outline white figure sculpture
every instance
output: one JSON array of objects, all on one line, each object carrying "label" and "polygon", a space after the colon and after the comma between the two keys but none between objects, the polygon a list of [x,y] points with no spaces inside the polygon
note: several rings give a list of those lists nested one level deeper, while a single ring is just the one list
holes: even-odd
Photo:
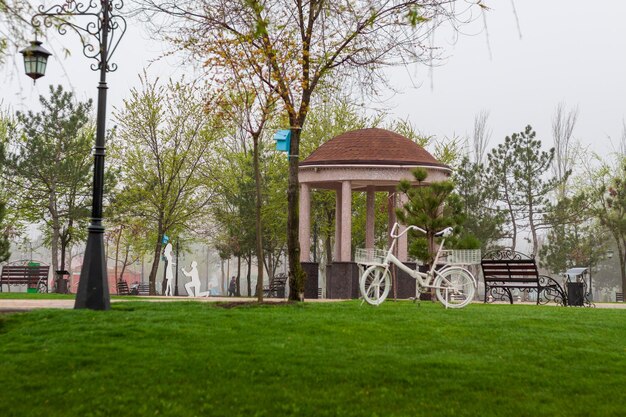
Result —
[{"label": "white figure sculpture", "polygon": [[187,277],[191,277],[191,281],[185,284],[185,288],[187,292],[189,297],[200,296],[200,288],[201,284],[197,267],[197,262],[193,261],[191,265],[191,269],[188,273],[183,267],[182,271]]},{"label": "white figure sculpture", "polygon": [[173,296],[173,288],[172,290],[174,280],[173,267],[175,264],[173,261],[172,250],[172,246],[170,242],[165,246],[164,255],[167,261],[166,266],[165,279],[166,277],[166,285],[165,296]]}]

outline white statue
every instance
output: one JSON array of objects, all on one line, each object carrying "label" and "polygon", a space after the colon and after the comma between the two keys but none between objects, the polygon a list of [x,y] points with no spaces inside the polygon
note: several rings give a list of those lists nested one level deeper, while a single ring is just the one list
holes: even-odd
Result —
[{"label": "white statue", "polygon": [[173,288],[172,290],[174,278],[173,267],[175,264],[173,261],[172,250],[172,246],[170,242],[165,246],[164,255],[167,261],[166,266],[166,270],[165,274],[166,282],[165,296],[173,296]]},{"label": "white statue", "polygon": [[191,269],[188,273],[183,267],[182,271],[187,277],[191,277],[191,281],[185,284],[185,288],[187,292],[189,297],[193,297],[200,296],[200,288],[201,284],[197,267],[197,262],[193,261],[191,265]]}]

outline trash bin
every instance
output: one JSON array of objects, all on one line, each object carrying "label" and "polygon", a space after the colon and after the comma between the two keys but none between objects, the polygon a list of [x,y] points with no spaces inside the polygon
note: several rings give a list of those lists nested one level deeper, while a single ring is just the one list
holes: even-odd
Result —
[{"label": "trash bin", "polygon": [[68,271],[64,270],[57,270],[55,271],[56,277],[55,276],[56,288],[56,292],[62,294],[69,294],[69,285],[68,287],[69,280],[65,279],[65,275],[69,277],[70,273]]},{"label": "trash bin", "polygon": [[567,290],[568,306],[584,306],[584,286],[582,282],[567,282]]},{"label": "trash bin", "polygon": [[27,293],[38,293],[37,282],[37,278],[39,274],[38,268],[40,267],[40,262],[29,261],[27,265],[29,269],[27,273],[29,277],[29,283],[27,287]]},{"label": "trash bin", "polygon": [[281,286],[283,287],[278,287],[276,290],[277,298],[285,298],[285,286]]}]

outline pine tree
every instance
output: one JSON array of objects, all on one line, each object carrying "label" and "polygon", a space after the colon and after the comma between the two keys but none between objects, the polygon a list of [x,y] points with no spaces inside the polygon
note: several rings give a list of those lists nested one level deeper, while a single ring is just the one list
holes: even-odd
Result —
[{"label": "pine tree", "polygon": [[460,197],[465,220],[463,225],[466,231],[480,241],[482,250],[486,251],[496,246],[498,241],[504,237],[504,224],[506,220],[506,213],[498,208],[496,204],[497,194],[489,182],[485,167],[480,163],[471,162],[466,156],[454,172],[455,193]]},{"label": "pine tree", "polygon": [[[436,250],[436,233],[448,227],[455,227],[457,235],[463,235],[461,227],[465,220],[463,215],[461,202],[458,196],[453,193],[454,185],[452,181],[425,183],[428,174],[424,169],[418,168],[413,171],[413,175],[417,183],[417,187],[407,180],[402,180],[398,186],[398,190],[406,194],[408,200],[402,208],[395,210],[399,221],[407,225],[415,225],[425,230],[427,235],[411,232],[412,239],[410,243],[409,252],[414,256],[429,263],[433,261]],[[464,248],[479,248],[479,242],[467,234],[464,240],[470,244]]]}]

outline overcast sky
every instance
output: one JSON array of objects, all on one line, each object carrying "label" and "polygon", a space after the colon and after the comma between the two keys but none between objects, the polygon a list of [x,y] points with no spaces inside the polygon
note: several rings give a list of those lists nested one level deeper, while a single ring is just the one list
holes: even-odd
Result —
[{"label": "overcast sky", "polygon": [[[577,0],[515,0],[522,36],[520,40],[511,0],[486,0],[491,7],[487,19],[491,57],[481,19],[463,30],[466,34],[455,40],[443,32],[436,35],[436,44],[445,48],[448,59],[433,71],[432,90],[428,69],[424,66],[391,71],[395,86],[404,93],[389,97],[384,102],[397,117],[410,119],[421,132],[441,137],[471,134],[475,114],[484,109],[490,112],[489,126],[492,130],[491,146],[501,142],[505,136],[522,130],[528,124],[532,125],[545,145],[551,144],[550,124],[556,106],[560,101],[579,109],[579,119],[574,135],[584,144],[591,145],[593,150],[607,155],[612,149],[609,138],[617,145],[626,113],[626,26],[623,22],[626,12],[626,1],[608,0],[592,2]],[[34,84],[24,75],[20,56],[17,69],[9,64],[0,69],[0,78],[5,86],[1,97],[4,107],[10,105],[14,111],[32,108],[39,94],[47,94],[49,84],[60,84],[73,89],[79,99],[96,98],[98,74],[89,69],[89,62],[78,49],[79,41],[70,33],[61,38],[65,45],[75,51],[72,57],[60,60],[61,50],[53,45],[55,56],[50,60],[47,75]],[[162,51],[161,46],[151,41],[137,24],[132,24],[114,57],[120,69],[109,75],[109,115],[112,106],[119,106],[131,87],[138,86],[138,75],[151,59],[156,58]],[[183,72],[172,59],[156,63],[149,70],[149,74],[177,78]]]},{"label": "overcast sky", "polygon": [[[472,132],[474,116],[482,109],[490,111],[489,124],[493,132],[491,146],[498,144],[508,135],[522,130],[528,123],[534,127],[538,136],[546,146],[551,146],[551,121],[556,106],[560,101],[579,109],[579,117],[574,136],[593,150],[605,154],[612,152],[609,135],[617,146],[626,112],[626,26],[623,22],[626,12],[626,2],[617,0],[590,2],[579,0],[515,0],[522,35],[520,39],[511,1],[487,2],[493,7],[487,15],[487,25],[492,57],[490,57],[485,31],[481,31],[482,21],[465,30],[475,36],[461,36],[448,50],[451,56],[444,65],[434,69],[432,91],[426,69],[413,70],[410,75],[423,81],[422,86],[392,98],[395,114],[404,118],[408,117],[425,132],[439,136],[464,135]],[[397,85],[409,85],[406,70]],[[437,36],[437,40],[443,46],[447,39]]]}]

